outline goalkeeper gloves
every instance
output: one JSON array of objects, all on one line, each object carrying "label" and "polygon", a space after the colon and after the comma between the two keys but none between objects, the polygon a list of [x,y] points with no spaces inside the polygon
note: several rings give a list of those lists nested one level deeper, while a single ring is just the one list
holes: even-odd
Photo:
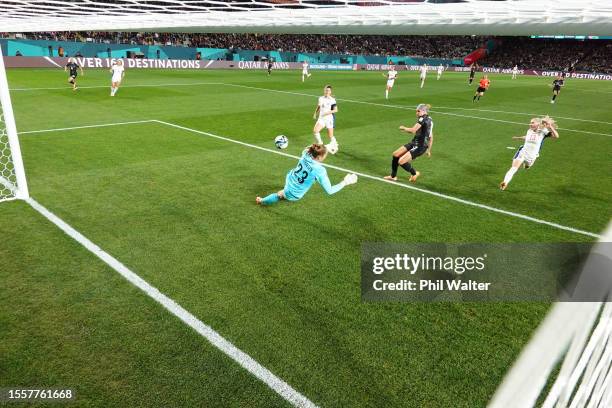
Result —
[{"label": "goalkeeper gloves", "polygon": [[351,174],[347,174],[344,178],[343,182],[345,186],[357,183],[358,179],[357,175],[352,173]]}]

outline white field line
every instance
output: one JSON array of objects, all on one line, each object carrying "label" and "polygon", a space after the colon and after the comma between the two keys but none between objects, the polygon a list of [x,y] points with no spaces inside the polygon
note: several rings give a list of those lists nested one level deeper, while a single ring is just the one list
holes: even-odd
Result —
[{"label": "white field line", "polygon": [[[457,113],[443,112],[435,110],[429,110],[432,112],[446,115],[490,121],[528,126],[528,123],[524,122],[519,122],[475,116],[459,114]],[[404,106],[370,102],[341,98],[335,98],[339,101],[383,107],[414,111],[415,107],[410,107]],[[288,94],[311,97],[318,97],[317,95],[288,91],[277,90],[268,88],[255,87],[251,86],[226,83],[224,85],[271,92]],[[557,128],[560,130],[577,133],[590,134],[612,137],[612,134],[562,128]]]},{"label": "white field line", "polygon": [[[121,88],[128,88],[151,87],[157,87],[180,86],[186,86],[209,85],[225,85],[224,83],[214,82],[195,82],[191,83],[177,83],[151,84],[121,85]],[[68,90],[72,91],[72,88],[68,86],[61,87],[51,87],[29,88],[12,88],[8,90],[13,91],[18,91],[23,92],[27,91],[50,90]],[[78,86],[79,89],[89,89],[106,88],[110,88],[110,85],[97,85],[95,86]]]},{"label": "white field line", "polygon": [[[316,95],[295,92],[283,91],[266,88],[248,86],[244,85],[216,82],[195,82],[191,83],[176,83],[154,84],[124,85],[120,86],[124,88],[153,87],[184,86],[213,85],[218,85],[242,87],[273,92],[279,92],[304,96],[317,97]],[[472,108],[453,107],[437,106],[441,109],[462,110],[510,114],[514,115],[537,116],[543,116],[543,114],[538,114],[518,112],[513,112]],[[20,88],[11,88],[10,91],[26,91],[49,90],[72,90],[68,85],[63,87]],[[345,99],[338,99],[346,102],[370,104],[386,107],[413,110],[404,106],[374,103],[370,102]],[[607,124],[612,124],[612,122],[599,121],[567,117],[555,116],[557,118],[566,120]],[[103,86],[79,86],[80,89],[110,88],[104,84]],[[608,136],[612,136],[607,134],[590,132],[586,132],[569,129],[561,129],[561,130],[604,135]],[[496,120],[500,122],[519,124],[525,124],[521,122],[516,122]],[[492,120],[488,118],[474,117],[479,119]],[[439,111],[436,113],[445,113]]]},{"label": "white field line", "polygon": [[47,209],[32,198],[25,200],[37,211],[68,235],[113,269],[123,277],[186,324],[207,340],[214,346],[268,386],[287,401],[296,407],[316,407],[313,403],[286,383],[223,337],[209,326],[205,324],[181,306],[139,276],[72,227]]},{"label": "white field line", "polygon": [[[364,178],[374,180],[431,195],[444,199],[502,214],[536,223],[565,231],[597,238],[602,238],[599,234],[594,233],[555,223],[529,216],[501,209],[483,204],[436,192],[397,182],[386,180],[381,177],[374,176],[344,168],[323,163],[324,166],[330,168],[350,173],[354,173]],[[154,120],[155,122],[176,128],[195,133],[256,149],[299,160],[298,156],[244,142],[226,137],[217,135],[210,133],[159,120]]]},{"label": "white field line", "polygon": [[112,126],[116,126],[132,124],[138,124],[155,122],[155,120],[142,120],[138,121],[132,121],[111,123],[90,125],[77,126],[73,127],[58,128],[38,130],[21,131],[17,133],[21,135],[28,134],[33,134],[51,132],[70,130],[90,128],[107,127]]},{"label": "white field line", "polygon": [[[501,113],[515,115],[520,115],[538,117],[544,116],[547,114],[541,114],[518,112],[513,112],[497,110],[493,110],[476,108],[449,107],[443,106],[437,106],[435,107],[443,109],[460,110],[473,111],[480,112]],[[555,119],[561,119],[575,121],[596,123],[612,125],[612,122],[582,119],[575,118],[565,117],[554,115]]]}]

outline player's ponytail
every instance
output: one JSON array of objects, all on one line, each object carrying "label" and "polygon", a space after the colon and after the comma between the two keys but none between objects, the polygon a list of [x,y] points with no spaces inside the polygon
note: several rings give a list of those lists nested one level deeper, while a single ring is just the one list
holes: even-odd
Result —
[{"label": "player's ponytail", "polygon": [[557,125],[554,119],[547,115],[541,118],[542,127],[543,126],[549,125],[552,128],[556,129],[557,127]]},{"label": "player's ponytail", "polygon": [[308,147],[308,154],[312,156],[314,160],[315,159],[319,157],[323,156],[328,152],[325,146],[326,145],[313,143],[312,145]]}]

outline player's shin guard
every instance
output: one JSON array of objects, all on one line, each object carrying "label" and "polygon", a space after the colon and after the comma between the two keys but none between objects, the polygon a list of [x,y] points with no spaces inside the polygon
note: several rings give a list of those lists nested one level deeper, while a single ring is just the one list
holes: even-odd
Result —
[{"label": "player's shin guard", "polygon": [[416,175],[416,171],[412,166],[410,162],[409,162],[401,165],[402,167],[403,168],[412,175]]},{"label": "player's shin guard", "polygon": [[279,197],[278,193],[273,193],[269,195],[262,199],[261,203],[265,205],[271,205],[276,203],[280,201],[280,197]]},{"label": "player's shin guard", "polygon": [[504,178],[504,182],[505,184],[509,184],[514,175],[518,170],[518,168],[512,167],[507,171],[507,172]]},{"label": "player's shin guard", "polygon": [[392,168],[391,175],[392,177],[396,177],[399,164],[399,158],[394,156],[392,158]]}]

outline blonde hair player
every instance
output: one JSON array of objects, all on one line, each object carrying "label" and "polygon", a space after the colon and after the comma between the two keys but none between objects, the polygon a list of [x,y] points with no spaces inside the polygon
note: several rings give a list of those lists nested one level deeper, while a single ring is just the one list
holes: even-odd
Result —
[{"label": "blonde hair player", "polygon": [[111,86],[111,91],[110,96],[115,96],[123,79],[125,74],[125,70],[123,64],[123,60],[119,59],[112,63],[110,71],[112,73]]},{"label": "blonde hair player", "polygon": [[387,78],[386,88],[385,93],[385,98],[389,100],[389,91],[393,88],[395,79],[396,79],[398,74],[395,68],[395,66],[391,61],[389,64],[389,70],[387,74],[382,73],[384,74],[382,75]]},{"label": "blonde hair player", "polygon": [[412,161],[424,153],[431,158],[431,151],[433,144],[433,122],[428,113],[432,105],[426,104],[419,104],[416,108],[417,123],[410,128],[401,125],[398,129],[415,135],[411,142],[400,147],[393,152],[391,174],[383,178],[387,180],[397,181],[397,174],[399,165],[411,174],[409,182],[416,182],[421,173],[417,171],[412,167]]},{"label": "blonde hair player", "polygon": [[548,116],[541,118],[535,118],[531,119],[529,128],[525,136],[516,136],[512,139],[518,139],[525,140],[524,145],[520,146],[513,158],[512,165],[505,175],[504,179],[500,184],[500,189],[505,190],[515,174],[523,164],[526,169],[530,168],[535,162],[539,155],[544,139],[548,137],[558,139],[559,135],[556,129],[556,125],[554,120]]},{"label": "blonde hair player", "polygon": [[313,132],[317,144],[323,144],[320,133],[323,128],[327,128],[330,143],[325,146],[330,153],[333,154],[337,153],[339,146],[334,135],[335,121],[335,115],[338,111],[336,100],[332,95],[332,86],[327,84],[324,88],[324,95],[318,98],[318,103],[313,116],[316,121]]},{"label": "blonde hair player", "polygon": [[331,195],[336,193],[348,185],[354,184],[358,181],[358,177],[354,174],[347,174],[341,182],[332,186],[325,167],[321,164],[327,156],[327,148],[321,144],[313,144],[305,149],[296,167],[292,169],[287,173],[284,188],[276,193],[273,193],[263,198],[256,196],[256,203],[262,205],[273,205],[281,200],[298,201],[303,197],[313,185],[315,181],[320,184],[327,194]]}]

